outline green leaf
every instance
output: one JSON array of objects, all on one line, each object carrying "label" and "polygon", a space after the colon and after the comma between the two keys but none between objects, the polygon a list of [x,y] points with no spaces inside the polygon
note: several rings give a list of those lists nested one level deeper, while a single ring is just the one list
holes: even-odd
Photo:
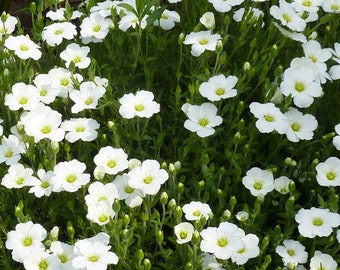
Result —
[{"label": "green leaf", "polygon": [[148,27],[152,25],[154,21],[155,21],[162,17],[161,16],[166,8],[166,6],[163,6],[157,9],[152,13],[150,14],[146,20],[147,22],[147,27]]},{"label": "green leaf", "polygon": [[119,4],[118,5],[118,6],[123,8],[127,10],[129,12],[131,12],[138,17],[138,13],[137,12],[134,8],[134,7],[126,3],[121,3]]}]

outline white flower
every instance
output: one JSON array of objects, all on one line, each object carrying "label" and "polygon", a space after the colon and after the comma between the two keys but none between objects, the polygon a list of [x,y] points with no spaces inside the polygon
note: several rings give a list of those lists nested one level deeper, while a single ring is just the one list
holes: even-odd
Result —
[{"label": "white flower", "polygon": [[177,238],[176,242],[179,244],[183,244],[189,242],[192,238],[194,232],[194,228],[192,224],[187,222],[183,222],[174,226],[174,232]]},{"label": "white flower", "polygon": [[300,108],[306,108],[310,106],[314,101],[314,97],[319,97],[323,95],[323,93],[321,85],[315,81],[315,74],[313,70],[307,67],[298,69],[294,68],[290,68],[286,69],[283,75],[283,80],[280,85],[280,89],[282,93],[286,96],[292,95],[293,100],[294,104]]},{"label": "white flower", "polygon": [[[311,258],[310,263],[310,270],[336,270],[338,265],[334,258],[328,254],[323,253],[317,250],[316,250],[313,257]],[[325,1],[327,2],[329,0]]]},{"label": "white flower", "polygon": [[234,224],[227,222],[221,222],[218,227],[209,227],[201,231],[201,235],[202,239],[200,245],[200,249],[205,252],[213,253],[215,257],[219,259],[226,260],[231,258],[232,254],[243,247],[242,238],[242,230],[240,229]]},{"label": "white flower", "polygon": [[41,251],[43,252],[35,252],[31,254],[24,259],[23,264],[26,270],[35,270],[39,269],[50,270],[60,269],[60,265],[58,259],[53,255],[45,251]]},{"label": "white flower", "polygon": [[236,219],[240,221],[244,221],[248,220],[249,216],[249,213],[245,211],[239,211],[238,213],[237,211],[236,218]]},{"label": "white flower", "polygon": [[161,185],[167,181],[169,177],[168,173],[163,169],[161,169],[158,161],[156,160],[146,159],[148,160],[143,161],[141,165],[131,170],[128,174],[130,178],[128,182],[129,186],[133,188],[141,189],[145,194],[154,195],[160,190]]},{"label": "white flower", "polygon": [[100,127],[99,123],[95,120],[91,118],[70,118],[72,119],[62,122],[62,123],[60,127],[66,132],[65,139],[70,142],[72,143],[78,140],[87,141],[92,141],[96,139],[97,137],[97,133],[96,129]]},{"label": "white flower", "polygon": [[50,250],[53,254],[55,256],[59,259],[60,265],[60,270],[73,270],[76,268],[73,268],[72,263],[72,259],[76,256],[73,252],[74,246],[59,241],[55,241],[51,243]]},{"label": "white flower", "polygon": [[[91,13],[89,17],[84,18],[80,26],[80,33],[82,41],[82,42],[86,44],[92,42],[99,43],[97,42],[102,42],[103,40],[107,35],[109,31],[109,27],[112,23],[112,20],[103,16],[102,17],[102,12],[93,12],[95,13]],[[108,11],[111,13],[111,10]]]},{"label": "white flower", "polygon": [[306,23],[297,13],[294,9],[291,3],[289,3],[284,0],[280,0],[279,2],[279,6],[275,6],[275,5],[271,6],[270,10],[270,14],[276,19],[280,21],[282,25],[286,26],[292,30],[296,31],[301,32],[305,29],[306,25]]},{"label": "white flower", "polygon": [[42,252],[46,249],[42,243],[42,241],[46,238],[47,234],[46,230],[39,224],[35,224],[31,221],[27,221],[29,222],[21,223],[17,224],[14,231],[13,230],[7,233],[6,248],[12,251],[12,256],[13,260],[23,263],[24,259],[31,255],[37,253]]},{"label": "white flower", "polygon": [[282,194],[288,194],[289,192],[289,186],[292,181],[286,176],[282,176],[277,178],[274,180],[274,186],[275,190]]},{"label": "white flower", "polygon": [[[246,14],[245,13],[245,8],[241,8],[234,12],[233,19],[237,22],[241,22],[241,21],[246,19],[247,20],[251,19],[251,20],[255,19],[258,20],[259,18],[264,16],[264,15],[263,11],[257,8],[252,7],[251,6]],[[264,26],[264,22],[262,22],[262,26]]]},{"label": "white flower", "polygon": [[90,64],[91,63],[91,59],[87,56],[90,51],[90,47],[84,46],[80,47],[77,43],[72,43],[67,46],[65,50],[60,53],[60,58],[66,61],[65,65],[67,68],[69,67],[71,62],[73,62],[75,66],[81,69],[87,68]]},{"label": "white flower", "polygon": [[88,205],[88,212],[86,216],[87,219],[102,226],[106,224],[114,217],[116,213],[113,211],[112,206],[109,202],[105,200],[102,200],[98,202],[97,203]]},{"label": "white flower", "polygon": [[318,41],[314,40],[309,40],[309,41],[303,44],[302,45],[303,50],[305,55],[305,57],[309,58],[313,63],[323,63],[330,59],[332,55],[331,50],[327,48],[322,49],[321,46],[321,45]]},{"label": "white flower", "polygon": [[103,270],[107,269],[107,265],[112,264],[118,264],[118,259],[117,255],[113,252],[109,251],[111,247],[108,243],[109,237],[106,233],[99,233],[99,234],[91,238],[77,241],[75,244],[74,252],[76,256],[72,261],[72,266],[76,269],[99,270]]},{"label": "white flower", "polygon": [[218,41],[222,39],[220,35],[218,34],[212,34],[210,30],[206,31],[192,32],[186,36],[184,41],[183,43],[187,45],[192,45],[191,50],[191,54],[196,57],[199,57],[205,50],[214,51],[215,51],[216,47]]},{"label": "white flower", "polygon": [[154,95],[152,92],[144,90],[139,90],[135,95],[131,93],[123,95],[119,100],[120,104],[119,112],[122,117],[128,119],[134,118],[135,116],[149,118],[154,114],[160,112],[160,105],[154,101]]},{"label": "white flower", "polygon": [[39,180],[40,181],[36,181],[35,185],[34,185],[30,188],[29,193],[34,193],[35,196],[39,198],[43,196],[50,196],[50,195],[55,189],[55,184],[56,186],[55,180],[51,180],[55,175],[53,171],[47,171],[47,172],[43,169],[39,169],[37,173]]},{"label": "white flower", "polygon": [[243,245],[243,247],[238,249],[232,254],[231,259],[234,262],[238,265],[244,265],[249,259],[257,257],[259,255],[260,251],[258,244],[259,244],[259,239],[256,235],[252,234],[247,234],[246,236],[242,230],[240,234],[242,238],[241,241]]},{"label": "white flower", "polygon": [[199,20],[202,25],[204,25],[207,29],[212,30],[215,28],[215,20],[214,13],[212,12],[207,12],[205,13],[201,16]]},{"label": "white flower", "polygon": [[133,27],[131,28],[136,28],[137,25],[140,25],[140,28],[144,30],[147,25],[147,21],[146,20],[148,16],[149,15],[145,15],[140,21],[139,18],[133,13],[126,13],[121,19],[118,24],[119,29],[123,31],[124,32],[126,32],[128,28]]},{"label": "white flower", "polygon": [[340,159],[336,157],[330,157],[324,162],[320,162],[315,168],[317,172],[316,178],[319,185],[324,186],[340,186]]},{"label": "white flower", "polygon": [[324,0],[322,3],[322,8],[325,12],[332,13],[340,13],[340,0]]},{"label": "white flower", "polygon": [[337,150],[340,150],[340,123],[335,126],[335,131],[337,135],[334,137],[333,138],[333,144]]},{"label": "white flower", "polygon": [[12,165],[16,163],[20,160],[22,154],[26,152],[26,149],[24,143],[20,141],[18,137],[14,135],[9,135],[9,137],[3,136],[2,139],[0,147],[0,163],[6,162],[4,163],[7,165]]},{"label": "white flower", "polygon": [[113,9],[117,7],[116,6],[117,2],[116,1],[106,0],[107,1],[99,2],[94,6],[90,9],[91,14],[95,13],[99,13],[102,17],[106,17],[110,16]]},{"label": "white flower", "polygon": [[204,254],[202,266],[202,270],[223,270],[226,268],[223,268],[221,264],[217,262],[215,256],[212,254],[207,253],[209,252],[204,252]]},{"label": "white flower", "polygon": [[192,132],[196,132],[199,137],[206,137],[211,135],[215,133],[214,126],[219,126],[222,122],[222,117],[217,115],[217,108],[214,104],[210,103],[204,103],[201,105],[189,105],[187,108],[186,113],[189,119],[184,122],[184,127]]},{"label": "white flower", "polygon": [[71,109],[72,113],[77,113],[82,111],[86,109],[94,109],[96,108],[98,104],[98,100],[104,95],[106,91],[104,87],[100,86],[97,86],[94,82],[84,82],[80,84],[80,89],[74,91],[70,93],[70,99],[75,102]]},{"label": "white flower", "polygon": [[24,59],[25,60],[29,58],[31,58],[35,60],[39,60],[40,59],[42,54],[40,50],[39,49],[40,47],[32,41],[29,37],[22,35],[18,36],[9,36],[5,41],[4,46],[8,49],[14,51],[15,55],[17,55],[20,59]]},{"label": "white flower", "polygon": [[[66,10],[65,8],[60,8],[56,10],[55,11],[51,10],[46,13],[46,17],[54,21],[64,21],[67,19],[64,16],[64,14]],[[70,18],[71,20],[76,19],[82,16],[82,14],[81,12],[77,10],[73,10],[73,12],[71,18]]]},{"label": "white flower", "polygon": [[329,236],[332,232],[334,228],[340,226],[340,214],[332,212],[328,209],[324,209],[312,207],[311,209],[307,209],[301,208],[295,216],[295,221],[299,223],[298,227],[299,233],[305,237],[311,238],[315,238],[317,236]]},{"label": "white flower", "polygon": [[76,26],[69,22],[58,22],[47,26],[45,26],[42,32],[42,40],[46,41],[47,44],[53,47],[62,43],[63,39],[70,40],[71,40],[77,35]]},{"label": "white flower", "polygon": [[280,111],[280,109],[275,106],[276,105],[272,103],[268,103],[262,104],[257,102],[253,102],[249,105],[250,111],[251,113],[258,119],[255,124],[258,130],[262,133],[269,133],[275,130],[276,131],[281,134],[285,133],[288,127],[285,121],[286,120],[286,116]]},{"label": "white flower", "polygon": [[211,101],[219,101],[219,100],[233,97],[237,95],[237,90],[235,89],[234,88],[238,80],[239,79],[235,76],[230,76],[226,77],[222,74],[211,77],[208,81],[209,82],[204,82],[200,85],[199,90],[200,94],[204,97]]},{"label": "white flower", "polygon": [[283,242],[283,246],[277,246],[275,250],[277,254],[279,254],[282,258],[282,260],[285,266],[297,266],[298,264],[302,264],[306,263],[308,258],[308,254],[305,250],[305,247],[299,242],[294,240],[288,239],[290,240],[284,240]]},{"label": "white flower", "polygon": [[212,211],[210,207],[207,203],[203,203],[199,201],[193,201],[188,204],[185,204],[182,208],[183,213],[184,211],[185,217],[186,219],[191,221],[196,220],[200,220],[203,216],[207,221],[212,213]]},{"label": "white flower", "polygon": [[39,95],[39,99],[42,103],[47,104],[49,104],[53,102],[60,93],[60,89],[56,86],[53,85],[51,76],[47,74],[39,74],[34,78],[33,82],[40,96]]},{"label": "white flower", "polygon": [[340,244],[340,229],[337,230],[336,238],[339,244]]},{"label": "white flower", "polygon": [[38,107],[33,110],[22,115],[20,119],[24,126],[25,131],[27,135],[35,137],[35,142],[38,142],[46,137],[52,141],[60,142],[59,141],[63,140],[65,132],[59,127],[62,121],[62,116],[60,113],[41,103]]},{"label": "white flower", "polygon": [[5,98],[5,105],[9,107],[10,110],[14,110],[15,111],[21,109],[21,108],[25,110],[31,110],[37,107],[39,103],[39,99],[40,100],[38,91],[36,87],[32,85],[28,85],[24,83],[20,82],[19,83],[15,83],[12,87],[12,93],[6,95]]},{"label": "white flower", "polygon": [[7,173],[2,179],[1,184],[7,188],[9,189],[14,188],[21,188],[25,186],[32,186],[39,182],[37,178],[33,176],[32,177],[33,171],[31,168],[25,168],[22,164],[18,163],[17,163],[10,166]]},{"label": "white flower", "polygon": [[51,180],[55,182],[56,188],[55,187],[56,192],[65,191],[74,192],[81,188],[81,186],[87,184],[90,180],[90,174],[83,173],[86,169],[86,164],[74,159],[70,161],[61,162],[54,166],[53,173],[54,171],[55,176],[53,176]]},{"label": "white flower", "polygon": [[214,5],[212,6],[214,7],[216,11],[223,13],[230,11],[232,7],[240,4],[244,2],[244,0],[211,0],[207,0]]},{"label": "white flower", "polygon": [[82,82],[83,78],[80,74],[73,74],[68,70],[67,69],[58,67],[58,68],[51,69],[48,73],[48,75],[51,78],[50,83],[53,88],[58,88],[59,92],[58,96],[65,98],[67,98],[68,94],[74,91],[75,91],[74,85],[72,79],[78,81],[79,83]]},{"label": "white flower", "polygon": [[105,168],[106,173],[111,175],[115,175],[123,171],[128,168],[128,161],[127,159],[128,157],[124,150],[120,148],[114,148],[110,146],[105,146],[107,147],[102,147],[99,151],[99,152],[94,158],[94,162],[97,166],[101,166]]},{"label": "white flower", "polygon": [[130,178],[128,174],[124,174],[122,175],[118,175],[112,183],[113,184],[115,185],[118,190],[118,196],[119,200],[125,200],[125,204],[130,207],[133,208],[138,206],[142,204],[143,200],[144,195],[145,196],[144,192],[140,189],[132,188],[129,184],[129,180]]},{"label": "white flower", "polygon": [[316,119],[313,115],[309,114],[307,114],[303,115],[301,112],[294,108],[290,108],[288,112],[284,113],[287,118],[288,128],[286,132],[286,135],[289,141],[296,142],[300,141],[301,140],[310,140],[312,139],[314,135],[313,131],[318,127],[318,123]]},{"label": "white flower", "polygon": [[293,3],[297,5],[293,5],[300,8],[304,11],[309,12],[307,13],[316,12],[320,9],[319,8],[324,0],[294,0],[294,2]]},{"label": "white flower", "polygon": [[104,184],[101,182],[95,181],[97,182],[92,183],[88,188],[88,194],[84,197],[87,205],[88,206],[99,203],[101,201],[105,201],[110,205],[112,205],[115,199],[119,197],[118,190],[116,186],[112,183],[108,183]]},{"label": "white flower", "polygon": [[158,26],[158,25],[164,30],[169,30],[175,27],[175,23],[179,23],[180,21],[180,16],[177,11],[172,11],[165,9],[162,14],[160,18],[154,22],[154,25]]},{"label": "white flower", "polygon": [[278,23],[274,22],[273,24],[284,36],[289,38],[293,40],[299,41],[299,42],[303,43],[307,42],[307,39],[305,35],[304,34],[291,31],[289,31],[279,25]]},{"label": "white flower", "polygon": [[5,35],[7,35],[13,33],[15,29],[15,27],[18,22],[17,18],[9,14],[3,13],[2,17],[3,16],[6,15],[6,19],[5,21],[1,21],[0,26],[0,38]]},{"label": "white flower", "polygon": [[254,167],[247,171],[246,176],[242,177],[242,182],[245,187],[250,190],[250,193],[254,196],[265,195],[270,192],[274,189],[274,180],[273,175],[270,171],[263,170],[257,167]]}]

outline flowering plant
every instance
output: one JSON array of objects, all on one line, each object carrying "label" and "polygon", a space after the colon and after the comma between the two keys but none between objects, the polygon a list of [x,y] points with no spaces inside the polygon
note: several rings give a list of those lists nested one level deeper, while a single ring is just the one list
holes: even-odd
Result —
[{"label": "flowering plant", "polygon": [[20,19],[6,12],[1,13],[0,32],[0,107],[0,214],[0,269],[9,269],[226,269],[337,269],[339,264],[340,222],[339,206],[340,166],[339,156],[340,44],[339,28],[340,0],[231,0],[227,1],[217,0],[88,0],[73,8],[66,0],[33,1],[28,8],[32,21],[30,29],[22,27]]}]

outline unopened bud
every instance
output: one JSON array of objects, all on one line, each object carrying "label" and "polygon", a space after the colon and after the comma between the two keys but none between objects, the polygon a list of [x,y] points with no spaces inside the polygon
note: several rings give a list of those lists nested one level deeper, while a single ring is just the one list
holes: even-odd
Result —
[{"label": "unopened bud", "polygon": [[177,204],[175,200],[176,199],[171,199],[168,204],[168,208],[170,211],[174,211],[176,208]]},{"label": "unopened bud", "polygon": [[99,181],[103,180],[103,179],[105,175],[105,167],[101,166],[97,166],[94,170],[93,174],[95,179]]},{"label": "unopened bud", "polygon": [[150,270],[151,268],[151,264],[150,260],[146,258],[145,260],[144,258],[143,264],[144,270]]},{"label": "unopened bud", "polygon": [[178,38],[178,44],[182,44],[184,41],[185,37],[184,33],[180,33],[180,34]]},{"label": "unopened bud", "polygon": [[161,193],[160,198],[160,203],[164,205],[167,204],[169,196],[168,198],[168,196],[167,191],[166,193],[165,191]]}]

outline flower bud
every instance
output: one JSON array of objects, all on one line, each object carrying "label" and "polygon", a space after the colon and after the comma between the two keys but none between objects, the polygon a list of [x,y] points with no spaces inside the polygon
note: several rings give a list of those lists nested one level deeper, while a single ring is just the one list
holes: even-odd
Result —
[{"label": "flower bud", "polygon": [[222,219],[225,220],[229,220],[231,218],[231,214],[230,209],[229,211],[228,209],[224,211],[222,215]]},{"label": "flower bud", "polygon": [[8,16],[5,11],[1,14],[1,22],[4,23],[5,23],[8,17]]},{"label": "flower bud", "polygon": [[130,216],[127,214],[126,213],[123,217],[123,221],[124,225],[128,225],[129,224],[131,220],[130,221]]},{"label": "flower bud", "polygon": [[58,226],[54,226],[50,232],[51,241],[57,241],[58,239],[59,232],[59,228]]},{"label": "flower bud", "polygon": [[215,49],[217,54],[219,54],[220,55],[223,51],[223,44],[221,40],[218,40],[216,45],[216,49]]},{"label": "flower bud", "polygon": [[315,40],[317,38],[318,34],[316,31],[314,31],[310,34],[309,39]]},{"label": "flower bud", "polygon": [[128,170],[130,171],[136,167],[140,166],[141,165],[141,161],[137,159],[133,158],[129,160],[129,165]]},{"label": "flower bud", "polygon": [[178,205],[174,211],[173,216],[174,214],[174,217],[178,219],[182,217],[183,211],[182,213],[182,208],[179,206]]},{"label": "flower bud", "polygon": [[162,162],[161,167],[163,169],[167,169],[168,167],[168,166],[166,162]]},{"label": "flower bud", "polygon": [[143,264],[144,270],[150,270],[151,268],[151,264],[150,260],[146,258],[145,260],[144,258]]},{"label": "flower bud", "polygon": [[184,41],[185,37],[184,33],[180,33],[179,37],[178,38],[178,44],[181,45]]},{"label": "flower bud", "polygon": [[135,255],[139,261],[143,260],[144,256],[144,253],[142,249],[138,249],[135,254]]},{"label": "flower bud", "polygon": [[250,69],[251,68],[251,64],[249,62],[245,62],[243,65],[243,70],[246,71]]},{"label": "flower bud", "polygon": [[164,238],[164,235],[162,230],[158,230],[156,233],[156,241],[160,243],[163,242]]},{"label": "flower bud", "polygon": [[94,170],[93,174],[95,179],[99,181],[103,180],[105,175],[105,168],[102,166],[97,166]]},{"label": "flower bud", "polygon": [[237,204],[237,200],[235,196],[232,196],[229,201],[231,205],[231,206],[235,206]]},{"label": "flower bud", "polygon": [[181,168],[181,162],[180,161],[176,161],[174,164],[176,171],[179,171]]},{"label": "flower bud", "polygon": [[193,244],[199,244],[201,240],[200,234],[196,229],[193,234],[191,242],[192,240]]},{"label": "flower bud", "polygon": [[245,211],[241,211],[236,214],[236,218],[240,221],[243,221],[241,222],[248,220],[249,217],[249,213]]},{"label": "flower bud", "polygon": [[175,200],[176,199],[171,199],[168,204],[168,207],[169,211],[174,211],[176,208],[177,204]]},{"label": "flower bud", "polygon": [[174,164],[172,163],[170,163],[168,167],[168,169],[171,175],[176,175],[176,168]]},{"label": "flower bud", "polygon": [[121,209],[120,203],[118,199],[115,199],[112,207],[113,211],[117,213],[118,211],[119,213],[120,207]]},{"label": "flower bud", "polygon": [[116,129],[116,125],[114,121],[108,121],[107,124],[110,130],[115,131]]},{"label": "flower bud", "polygon": [[185,187],[183,183],[182,184],[181,182],[177,184],[177,189],[178,193],[181,193],[179,194],[183,193]]},{"label": "flower bud", "polygon": [[193,270],[194,268],[192,262],[188,262],[187,264],[186,262],[185,269],[186,270]]},{"label": "flower bud", "polygon": [[199,191],[203,191],[205,187],[205,182],[206,181],[203,180],[199,181],[197,186]]},{"label": "flower bud", "polygon": [[161,193],[160,198],[160,203],[163,205],[167,204],[168,200],[168,196],[167,191],[166,193],[165,191]]},{"label": "flower bud", "polygon": [[73,239],[75,234],[75,230],[73,226],[72,222],[68,221],[67,224],[67,234],[68,234],[70,239]]},{"label": "flower bud", "polygon": [[59,151],[59,143],[55,141],[51,141],[51,149],[53,154],[56,155]]}]

